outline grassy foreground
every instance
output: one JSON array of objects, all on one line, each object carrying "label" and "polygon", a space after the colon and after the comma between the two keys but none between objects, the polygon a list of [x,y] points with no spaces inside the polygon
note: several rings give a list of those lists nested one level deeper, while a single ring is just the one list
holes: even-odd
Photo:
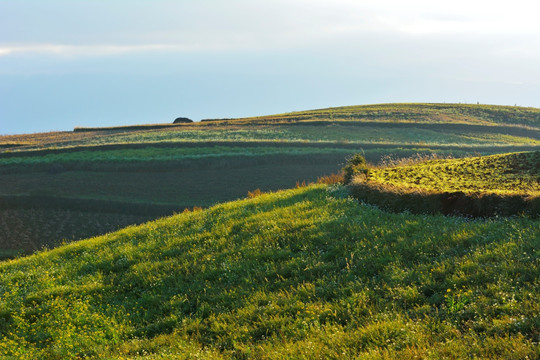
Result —
[{"label": "grassy foreground", "polygon": [[0,357],[10,359],[110,358],[114,359],[255,358],[434,358],[534,359],[539,357],[540,319],[539,219],[511,218],[472,221],[459,218],[387,213],[344,197],[344,188],[316,185],[219,205],[203,211],[185,213],[0,264]]}]

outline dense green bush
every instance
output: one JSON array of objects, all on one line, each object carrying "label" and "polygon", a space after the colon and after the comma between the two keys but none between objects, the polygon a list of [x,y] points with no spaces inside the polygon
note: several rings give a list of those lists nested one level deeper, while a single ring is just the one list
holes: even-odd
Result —
[{"label": "dense green bush", "polygon": [[361,175],[368,176],[369,170],[365,156],[359,154],[355,154],[347,159],[346,165],[343,169],[344,177],[344,181],[346,184],[351,182],[354,177]]}]

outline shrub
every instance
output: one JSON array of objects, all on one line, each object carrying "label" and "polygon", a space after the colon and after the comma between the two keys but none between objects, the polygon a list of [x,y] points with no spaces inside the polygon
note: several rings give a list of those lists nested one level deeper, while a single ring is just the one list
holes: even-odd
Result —
[{"label": "shrub", "polygon": [[355,176],[361,174],[367,176],[369,172],[369,168],[368,167],[367,162],[364,156],[360,154],[355,154],[347,159],[346,165],[343,169],[344,176],[344,180],[345,184],[350,183]]},{"label": "shrub", "polygon": [[317,178],[317,184],[325,184],[327,185],[340,184],[344,183],[344,176],[343,172],[341,172],[337,174],[334,173],[329,175],[323,176]]},{"label": "shrub", "polygon": [[248,191],[248,198],[254,198],[259,196],[263,194],[263,192],[258,188],[253,191]]}]

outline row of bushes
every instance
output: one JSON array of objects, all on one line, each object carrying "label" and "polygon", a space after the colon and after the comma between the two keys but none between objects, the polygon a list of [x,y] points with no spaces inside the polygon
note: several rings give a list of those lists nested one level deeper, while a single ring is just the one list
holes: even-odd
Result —
[{"label": "row of bushes", "polygon": [[536,218],[540,216],[540,197],[536,196],[516,195],[505,195],[490,193],[438,192],[417,189],[397,187],[390,185],[366,181],[358,178],[348,185],[351,193],[354,198],[377,206],[383,209],[396,212],[407,211],[418,214],[438,214],[474,217],[483,217],[525,215]]}]

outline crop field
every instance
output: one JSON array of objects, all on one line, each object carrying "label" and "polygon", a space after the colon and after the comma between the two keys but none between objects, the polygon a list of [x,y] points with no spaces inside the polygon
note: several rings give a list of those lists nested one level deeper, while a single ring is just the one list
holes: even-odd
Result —
[{"label": "crop field", "polygon": [[261,195],[255,198],[218,205],[206,210],[181,214],[23,258],[0,263],[0,357],[18,359],[112,358],[116,359],[255,358],[333,358],[394,359],[435,358],[536,359],[539,355],[539,221],[526,218],[467,219],[452,217],[388,213],[347,198],[345,188],[319,185]]},{"label": "crop field", "polygon": [[103,213],[75,210],[49,209],[25,209],[18,208],[14,209],[0,209],[0,243],[2,247],[0,251],[0,260],[11,257],[40,250],[46,247],[54,247],[66,242],[87,238],[115,231],[130,225],[139,224],[152,219],[154,217],[128,214]]},{"label": "crop field", "polygon": [[[417,154],[460,157],[522,151],[534,151],[540,148],[539,110],[528,108],[449,104],[388,104],[334,108],[252,118],[210,121],[178,125],[151,125],[98,129],[79,129],[68,132],[0,136],[0,206],[4,196],[18,196],[34,204],[35,197],[46,196],[53,198],[77,200],[75,207],[56,210],[89,211],[80,201],[113,201],[131,204],[167,205],[177,209],[196,206],[205,207],[246,196],[247,192],[257,189],[265,191],[294,187],[297,182],[312,182],[321,176],[338,172],[348,156],[360,152],[374,165],[387,157],[406,158]],[[74,238],[71,232],[43,235],[28,216],[22,216],[26,228],[34,232],[32,238],[43,237],[38,243],[53,246],[58,243],[58,238]],[[4,220],[5,232],[15,233],[19,223]],[[16,212],[29,207],[6,207]],[[0,249],[12,249],[0,243]],[[51,215],[50,223],[55,223],[55,217]],[[163,216],[162,212],[156,212],[155,217]]]},{"label": "crop field", "polygon": [[[167,171],[118,171],[66,171],[59,174],[44,173],[34,177],[24,173],[14,173],[2,175],[4,196],[9,194],[30,196],[36,194],[69,198],[111,200],[131,202],[194,206],[208,206],[220,201],[246,196],[248,190],[259,188],[263,190],[275,190],[275,186],[291,188],[295,186],[296,181],[315,181],[317,177],[337,171],[343,155],[333,157],[334,162],[327,166],[318,163],[311,158],[303,158],[290,160],[281,158],[281,162],[271,162],[267,163],[247,162],[242,158],[221,164],[215,163],[212,168],[171,169]],[[228,169],[227,165],[239,167]]]},{"label": "crop field", "polygon": [[[294,187],[297,181],[316,181],[317,177],[337,171],[345,155],[339,154],[333,156],[305,157],[252,157],[250,162],[244,158],[231,158],[205,159],[189,164],[167,163],[142,167],[110,167],[97,167],[93,170],[66,170],[59,173],[51,173],[47,171],[30,172],[26,169],[21,172],[11,171],[0,176],[1,187],[0,206],[2,202],[2,195],[17,195],[33,203],[34,197],[44,195],[55,198],[78,199],[75,206],[67,209],[63,206],[55,212],[50,209],[29,211],[27,206],[10,206],[5,210],[0,210],[0,226],[5,236],[0,238],[0,251],[7,254],[28,253],[39,249],[43,246],[53,247],[63,239],[80,239],[114,230],[125,225],[164,216],[162,211],[150,212],[143,218],[135,216],[134,220],[124,221],[124,215],[131,219],[134,215],[126,214],[103,214],[101,210],[93,213],[85,205],[85,201],[115,201],[127,204],[121,208],[129,209],[132,203],[155,205],[168,205],[179,210],[196,206],[205,207],[224,201],[245,197],[248,191],[259,189],[265,191]],[[61,216],[67,212],[72,215],[64,219],[71,224],[62,227],[54,225],[64,221]],[[86,221],[73,214],[85,213]],[[103,225],[105,219],[111,226]]]}]

